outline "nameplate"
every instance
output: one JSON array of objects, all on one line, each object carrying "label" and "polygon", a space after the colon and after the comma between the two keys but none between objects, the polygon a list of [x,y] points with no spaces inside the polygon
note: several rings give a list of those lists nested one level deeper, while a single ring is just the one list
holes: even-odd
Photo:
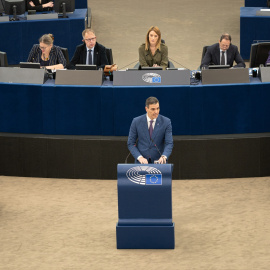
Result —
[{"label": "nameplate", "polygon": [[270,67],[260,67],[259,70],[259,76],[261,80],[261,82],[270,82]]},{"label": "nameplate", "polygon": [[9,20],[9,16],[0,16],[0,22],[8,22]]},{"label": "nameplate", "polygon": [[0,82],[11,83],[16,83],[37,84],[43,84],[44,82],[45,69],[33,69],[23,68],[23,69],[16,67],[0,67]]},{"label": "nameplate", "polygon": [[47,20],[58,19],[58,14],[56,13],[49,13],[47,14],[33,14],[31,15],[27,14],[27,20]]},{"label": "nameplate", "polygon": [[256,12],[256,16],[270,16],[270,9],[261,9],[257,11]]},{"label": "nameplate", "polygon": [[102,85],[103,81],[103,71],[101,70],[56,70],[56,74],[55,83],[57,85]]},{"label": "nameplate", "polygon": [[249,69],[247,68],[235,68],[231,69],[206,69],[201,71],[202,80],[202,84],[226,84],[245,83],[249,83]]},{"label": "nameplate", "polygon": [[186,69],[184,70],[147,70],[149,71],[141,70],[115,71],[113,73],[113,85],[118,86],[149,86],[172,85],[190,85],[190,71]]}]

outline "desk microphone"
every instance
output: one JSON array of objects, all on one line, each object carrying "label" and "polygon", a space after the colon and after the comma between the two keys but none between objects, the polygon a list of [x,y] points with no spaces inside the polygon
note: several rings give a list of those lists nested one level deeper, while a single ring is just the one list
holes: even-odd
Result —
[{"label": "desk microphone", "polygon": [[[125,160],[125,164],[127,164],[127,160],[131,153],[130,150]],[[135,144],[134,146],[136,146]]]},{"label": "desk microphone", "polygon": [[158,151],[160,155],[161,158],[162,155],[159,149],[153,139],[151,137],[151,141],[155,144],[154,145]]}]

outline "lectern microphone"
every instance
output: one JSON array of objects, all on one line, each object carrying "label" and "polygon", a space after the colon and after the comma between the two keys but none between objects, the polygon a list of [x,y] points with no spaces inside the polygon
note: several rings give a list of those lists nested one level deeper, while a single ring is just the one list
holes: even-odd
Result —
[{"label": "lectern microphone", "polygon": [[[127,156],[125,160],[125,164],[127,164],[128,157],[129,157],[131,153],[129,150],[129,154]],[[138,141],[138,137],[135,143],[132,147],[133,150],[134,146],[135,148]]]},{"label": "lectern microphone", "polygon": [[[151,137],[151,141],[155,144],[154,145],[158,151],[160,155],[161,158],[162,155],[159,149],[153,139]],[[166,161],[165,162],[166,164]]]}]

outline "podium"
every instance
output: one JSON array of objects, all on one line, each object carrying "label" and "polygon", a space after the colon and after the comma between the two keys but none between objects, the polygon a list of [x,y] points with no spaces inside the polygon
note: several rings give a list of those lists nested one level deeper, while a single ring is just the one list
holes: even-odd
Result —
[{"label": "podium", "polygon": [[171,184],[173,165],[169,164],[118,164],[118,207],[119,219],[116,227],[117,249],[174,249],[175,245],[174,234],[174,224],[172,221],[172,194]]},{"label": "podium", "polygon": [[190,71],[186,69],[178,69],[174,70],[141,70],[113,71],[113,86],[150,86],[173,85],[190,85]]}]

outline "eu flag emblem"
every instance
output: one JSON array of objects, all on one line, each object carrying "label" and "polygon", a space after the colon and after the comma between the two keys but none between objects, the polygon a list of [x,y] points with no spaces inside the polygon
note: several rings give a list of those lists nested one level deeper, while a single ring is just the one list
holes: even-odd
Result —
[{"label": "eu flag emblem", "polygon": [[161,83],[161,77],[153,77],[152,79],[152,83]]},{"label": "eu flag emblem", "polygon": [[162,185],[162,174],[149,174],[145,175],[146,177],[146,185]]}]

